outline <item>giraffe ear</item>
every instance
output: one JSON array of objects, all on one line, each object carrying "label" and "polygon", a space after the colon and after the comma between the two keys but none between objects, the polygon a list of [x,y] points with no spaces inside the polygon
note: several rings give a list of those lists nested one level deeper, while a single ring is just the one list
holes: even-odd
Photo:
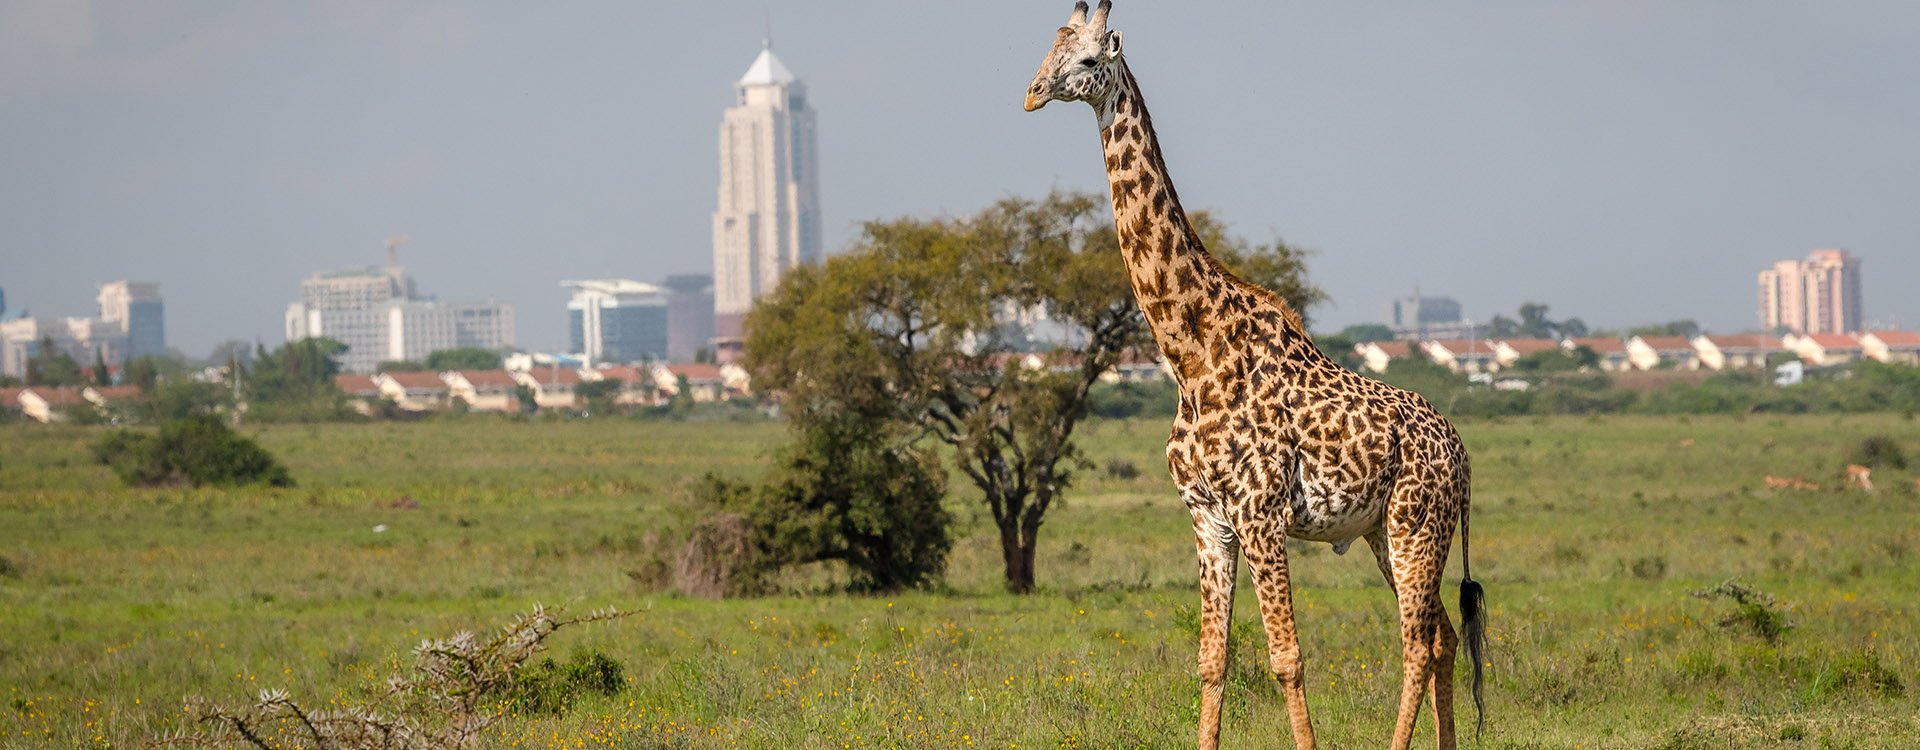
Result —
[{"label": "giraffe ear", "polygon": [[1107,34],[1105,48],[1107,55],[1111,58],[1118,57],[1121,53],[1122,40],[1121,33],[1117,31],[1112,31]]}]

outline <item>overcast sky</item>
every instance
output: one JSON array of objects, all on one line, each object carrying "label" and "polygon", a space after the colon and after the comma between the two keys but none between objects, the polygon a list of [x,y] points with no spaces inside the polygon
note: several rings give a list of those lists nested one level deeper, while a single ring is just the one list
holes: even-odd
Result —
[{"label": "overcast sky", "polygon": [[[0,0],[0,279],[9,307],[47,315],[90,314],[95,284],[124,277],[162,283],[170,343],[196,356],[228,337],[280,342],[283,310],[311,271],[380,263],[388,236],[410,234],[401,257],[425,290],[447,300],[503,299],[516,304],[518,343],[534,349],[564,345],[564,278],[710,272],[710,215],[715,206],[717,124],[771,17],[776,54],[806,83],[818,114],[826,247],[839,250],[867,218],[964,214],[1003,196],[1105,187],[1094,122],[1084,105],[1057,103],[1033,115],[1020,111],[1023,92],[1070,2],[417,2],[101,2]],[[1318,250],[1310,270],[1333,300],[1313,313],[1322,330],[1378,319],[1390,298],[1414,289],[1457,298],[1475,321],[1535,299],[1598,327],[1692,318],[1719,332],[1754,326],[1754,273],[1772,261],[1835,245],[1864,258],[1870,321],[1920,327],[1920,4],[1904,0],[1817,2],[1582,0],[1221,3],[1121,0],[1113,13],[1187,208],[1211,208],[1256,242],[1278,237]]]}]

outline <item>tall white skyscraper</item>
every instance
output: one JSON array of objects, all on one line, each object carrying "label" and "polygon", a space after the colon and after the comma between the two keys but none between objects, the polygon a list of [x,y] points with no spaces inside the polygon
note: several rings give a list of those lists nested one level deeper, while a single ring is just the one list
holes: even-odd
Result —
[{"label": "tall white skyscraper", "polygon": [[722,337],[736,337],[755,298],[774,289],[787,269],[821,259],[815,114],[807,104],[804,85],[772,54],[769,43],[763,49],[736,85],[736,105],[726,110],[720,128],[720,174],[717,209],[713,218],[715,335]]}]

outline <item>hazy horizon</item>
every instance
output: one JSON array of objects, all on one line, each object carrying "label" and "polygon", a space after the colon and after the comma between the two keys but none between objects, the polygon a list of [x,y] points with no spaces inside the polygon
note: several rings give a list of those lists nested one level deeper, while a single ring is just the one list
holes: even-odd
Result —
[{"label": "hazy horizon", "polygon": [[[770,19],[776,55],[805,82],[819,121],[824,247],[837,253],[867,219],[966,214],[1007,195],[1038,196],[1053,188],[1105,192],[1093,117],[1082,104],[1062,103],[1024,114],[1020,97],[1071,2],[747,4],[588,3],[551,10],[518,4],[206,2],[185,6],[17,0],[0,4],[0,206],[0,279],[8,307],[50,316],[91,314],[95,285],[120,278],[159,281],[167,304],[167,343],[198,357],[222,339],[281,341],[283,312],[311,272],[383,263],[387,237],[409,235],[399,254],[424,291],[443,299],[512,301],[519,346],[551,350],[566,341],[563,278],[710,273],[718,122]],[[1600,328],[1691,318],[1716,332],[1756,328],[1755,273],[1774,261],[1839,246],[1863,259],[1867,321],[1919,327],[1920,213],[1912,210],[1920,175],[1920,6],[1886,0],[1835,5],[1709,1],[1354,5],[1120,2],[1112,11],[1187,209],[1210,209],[1256,243],[1277,238],[1316,250],[1310,275],[1333,299],[1312,312],[1319,330],[1379,320],[1386,303],[1413,290],[1456,298],[1475,322],[1534,300]]]}]

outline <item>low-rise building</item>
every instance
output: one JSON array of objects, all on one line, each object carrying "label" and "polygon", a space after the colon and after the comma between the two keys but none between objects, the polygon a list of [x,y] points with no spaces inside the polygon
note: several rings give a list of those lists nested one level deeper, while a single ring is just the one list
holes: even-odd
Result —
[{"label": "low-rise building", "polygon": [[1690,342],[1695,350],[1697,361],[1705,368],[1716,370],[1764,368],[1768,355],[1786,350],[1779,338],[1766,334],[1735,334],[1731,335],[1698,335]]},{"label": "low-rise building", "polygon": [[1361,342],[1355,345],[1355,352],[1364,368],[1375,373],[1382,373],[1386,371],[1393,360],[1406,358],[1414,355],[1414,342],[1405,340]]},{"label": "low-rise building", "polygon": [[1487,373],[1499,369],[1492,342],[1484,339],[1447,339],[1426,341],[1421,344],[1422,349],[1429,358],[1455,372],[1474,373]]},{"label": "low-rise building", "polygon": [[43,423],[66,421],[66,408],[78,406],[91,406],[78,387],[35,387],[22,388],[17,397],[17,402],[23,414],[27,417]]},{"label": "low-rise building", "polygon": [[1860,338],[1847,334],[1823,333],[1789,336],[1791,345],[1805,363],[1817,366],[1828,366],[1856,362],[1863,358],[1864,353]]},{"label": "low-rise building", "polygon": [[702,363],[686,363],[657,367],[654,371],[654,381],[657,388],[669,398],[679,394],[683,379],[691,397],[698,403],[718,402],[728,398],[728,386],[721,367]]},{"label": "low-rise building", "polygon": [[1863,353],[1867,357],[1884,363],[1895,364],[1920,365],[1920,333],[1907,331],[1881,330],[1868,332],[1859,337]]},{"label": "low-rise building", "polygon": [[617,380],[621,384],[615,398],[615,403],[630,406],[650,406],[658,404],[661,400],[651,372],[637,367],[625,365],[599,368],[585,371],[588,380]]},{"label": "low-rise building", "polygon": [[400,408],[410,411],[426,411],[438,409],[446,405],[449,392],[448,386],[438,373],[428,372],[385,372],[374,375],[373,379],[383,397],[391,400]]},{"label": "low-rise building", "polygon": [[1607,372],[1618,372],[1627,370],[1632,367],[1627,349],[1626,342],[1618,338],[1606,337],[1582,337],[1562,340],[1561,347],[1571,353],[1583,347],[1597,354],[1600,369]]},{"label": "low-rise building", "polygon": [[1697,353],[1691,341],[1683,336],[1633,336],[1626,343],[1629,364],[1638,370],[1668,369],[1692,370],[1699,369]]},{"label": "low-rise building", "polygon": [[519,383],[509,371],[502,369],[491,370],[464,370],[442,373],[442,378],[448,384],[450,400],[457,400],[463,403],[469,411],[484,412],[518,412],[519,405],[515,396]]},{"label": "low-rise building", "polygon": [[537,366],[514,375],[518,384],[526,386],[533,390],[536,404],[542,409],[554,408],[573,409],[577,402],[575,389],[582,380],[581,371],[570,366]]},{"label": "low-rise building", "polygon": [[1547,351],[1561,351],[1559,341],[1548,338],[1518,338],[1516,339],[1502,339],[1494,343],[1495,362],[1502,368],[1511,367],[1522,358]]}]

